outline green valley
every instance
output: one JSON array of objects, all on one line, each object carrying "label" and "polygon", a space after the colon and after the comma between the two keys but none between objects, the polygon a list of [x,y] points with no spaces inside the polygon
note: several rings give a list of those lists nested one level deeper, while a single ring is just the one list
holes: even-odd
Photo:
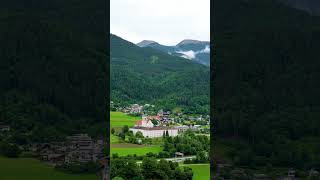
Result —
[{"label": "green valley", "polygon": [[[157,153],[161,152],[163,148],[159,145],[155,145],[149,146],[133,144],[127,143],[121,140],[120,140],[119,136],[113,135],[115,134],[110,133],[111,140],[110,149],[110,154],[117,154],[120,156],[134,155],[135,154],[139,156],[145,155],[148,153]],[[110,125],[111,123],[110,129],[115,129],[116,132],[119,132],[123,126],[133,127],[136,121],[140,120],[142,118],[140,117],[135,117],[128,115],[125,114],[121,112],[110,112]]]},{"label": "green valley", "polygon": [[26,180],[57,180],[57,179],[62,180],[99,180],[100,178],[95,174],[77,174],[79,175],[68,174],[55,170],[53,167],[46,164],[44,162],[40,162],[39,160],[28,158],[19,158],[15,159],[2,157],[0,155],[0,167],[1,171],[0,175],[0,179],[5,180],[19,180],[23,179]]},{"label": "green valley", "polygon": [[114,35],[110,35],[110,55],[111,60],[110,64],[111,78],[111,101],[125,105],[136,103],[144,104],[149,103],[153,104],[160,108],[168,109],[172,110],[177,107],[181,108],[185,113],[196,114],[209,114],[210,68],[192,61],[180,57],[172,56],[160,51],[150,48],[141,48],[132,43]]}]

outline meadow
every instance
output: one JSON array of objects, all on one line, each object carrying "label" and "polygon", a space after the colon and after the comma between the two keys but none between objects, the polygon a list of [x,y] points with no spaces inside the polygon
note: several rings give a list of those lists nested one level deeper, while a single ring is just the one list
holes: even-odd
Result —
[{"label": "meadow", "polygon": [[52,167],[36,159],[26,158],[10,158],[0,157],[0,170],[1,168],[0,179],[3,180],[22,180],[20,179],[27,180],[99,180],[98,176],[94,174],[81,174],[79,175],[67,174],[56,170]]},{"label": "meadow", "polygon": [[210,164],[180,164],[181,167],[188,167],[192,168],[194,175],[194,180],[210,180]]},{"label": "meadow", "polygon": [[130,127],[134,126],[135,122],[140,119],[142,118],[140,117],[135,117],[127,115],[121,112],[110,112],[110,124],[111,128],[119,128],[124,126],[127,125]]},{"label": "meadow", "polygon": [[[163,143],[155,142],[156,145],[149,146],[132,144],[126,143],[120,143],[119,138],[116,136],[111,134],[110,136],[111,141],[110,152],[111,150],[111,155],[116,153],[120,156],[134,155],[135,154],[139,156],[147,154],[148,152],[157,153],[161,152],[163,148],[162,148],[161,144]],[[123,126],[127,125],[130,127],[134,126],[134,125],[136,121],[142,119],[139,117],[133,117],[125,114],[121,112],[110,112],[111,126],[112,129],[113,127],[116,131],[120,131]]]},{"label": "meadow", "polygon": [[115,153],[116,153],[120,156],[134,155],[135,154],[139,156],[141,156],[147,154],[148,152],[157,153],[161,152],[163,149],[160,145],[156,145],[148,146],[142,145],[128,144],[123,143],[121,144],[112,144],[111,147],[111,155]]},{"label": "meadow", "polygon": [[[133,117],[125,114],[121,112],[110,112],[110,124],[111,128],[110,129],[114,128],[117,131],[121,131],[121,128],[126,125],[127,125],[130,127],[134,126],[135,122],[141,118],[139,117]],[[119,140],[119,137],[110,133],[110,138],[111,144],[117,143],[121,142]]]}]

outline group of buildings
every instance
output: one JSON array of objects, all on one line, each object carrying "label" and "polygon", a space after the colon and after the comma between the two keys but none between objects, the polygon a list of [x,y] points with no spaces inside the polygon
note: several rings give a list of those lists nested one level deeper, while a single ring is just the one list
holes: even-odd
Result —
[{"label": "group of buildings", "polygon": [[104,158],[104,152],[103,154],[104,144],[104,140],[94,140],[86,134],[76,134],[72,136],[68,136],[66,142],[56,142],[33,145],[32,151],[39,155],[40,159],[48,162],[53,165],[59,165],[75,163],[81,163],[92,162],[90,161],[96,162],[99,160]]},{"label": "group of buildings", "polygon": [[168,126],[169,118],[169,113],[162,113],[164,114],[159,114],[156,116],[147,116],[143,115],[141,120],[138,121],[134,124],[136,125],[128,130],[132,131],[134,135],[138,132],[141,132],[145,138],[146,137],[153,138],[167,136],[176,136],[181,132],[189,128],[187,127],[189,126]]},{"label": "group of buildings", "polygon": [[10,126],[5,124],[5,123],[0,122],[0,132],[10,131]]}]

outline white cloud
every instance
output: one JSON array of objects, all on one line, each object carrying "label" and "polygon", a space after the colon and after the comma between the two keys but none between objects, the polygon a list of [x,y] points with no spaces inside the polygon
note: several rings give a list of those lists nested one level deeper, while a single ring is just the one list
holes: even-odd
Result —
[{"label": "white cloud", "polygon": [[210,47],[208,45],[205,47],[206,48],[202,50],[198,53],[202,52],[200,53],[210,53]]},{"label": "white cloud", "polygon": [[176,53],[180,53],[185,55],[182,57],[189,59],[195,59],[196,53],[194,51],[190,50],[191,51],[179,51]]},{"label": "white cloud", "polygon": [[198,51],[188,50],[190,51],[177,51],[177,53],[180,53],[185,55],[182,57],[189,59],[195,59],[196,55],[200,53],[210,53],[210,48],[211,47],[207,46],[202,50]]},{"label": "white cloud", "polygon": [[121,36],[123,38],[135,43],[146,39],[153,40],[166,45],[174,45],[184,39],[192,39],[209,41],[210,37],[210,0],[111,0],[111,20],[110,18],[111,25],[110,29],[111,33]]}]

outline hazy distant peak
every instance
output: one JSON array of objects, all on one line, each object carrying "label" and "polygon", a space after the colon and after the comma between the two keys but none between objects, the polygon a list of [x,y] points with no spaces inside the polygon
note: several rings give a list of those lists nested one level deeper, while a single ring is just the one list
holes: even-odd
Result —
[{"label": "hazy distant peak", "polygon": [[150,40],[144,40],[136,44],[137,46],[141,47],[145,47],[151,44],[156,44],[154,43],[159,44],[157,42]]},{"label": "hazy distant peak", "polygon": [[190,44],[200,44],[205,43],[203,41],[188,39],[186,39],[177,44],[177,46],[185,45]]}]

